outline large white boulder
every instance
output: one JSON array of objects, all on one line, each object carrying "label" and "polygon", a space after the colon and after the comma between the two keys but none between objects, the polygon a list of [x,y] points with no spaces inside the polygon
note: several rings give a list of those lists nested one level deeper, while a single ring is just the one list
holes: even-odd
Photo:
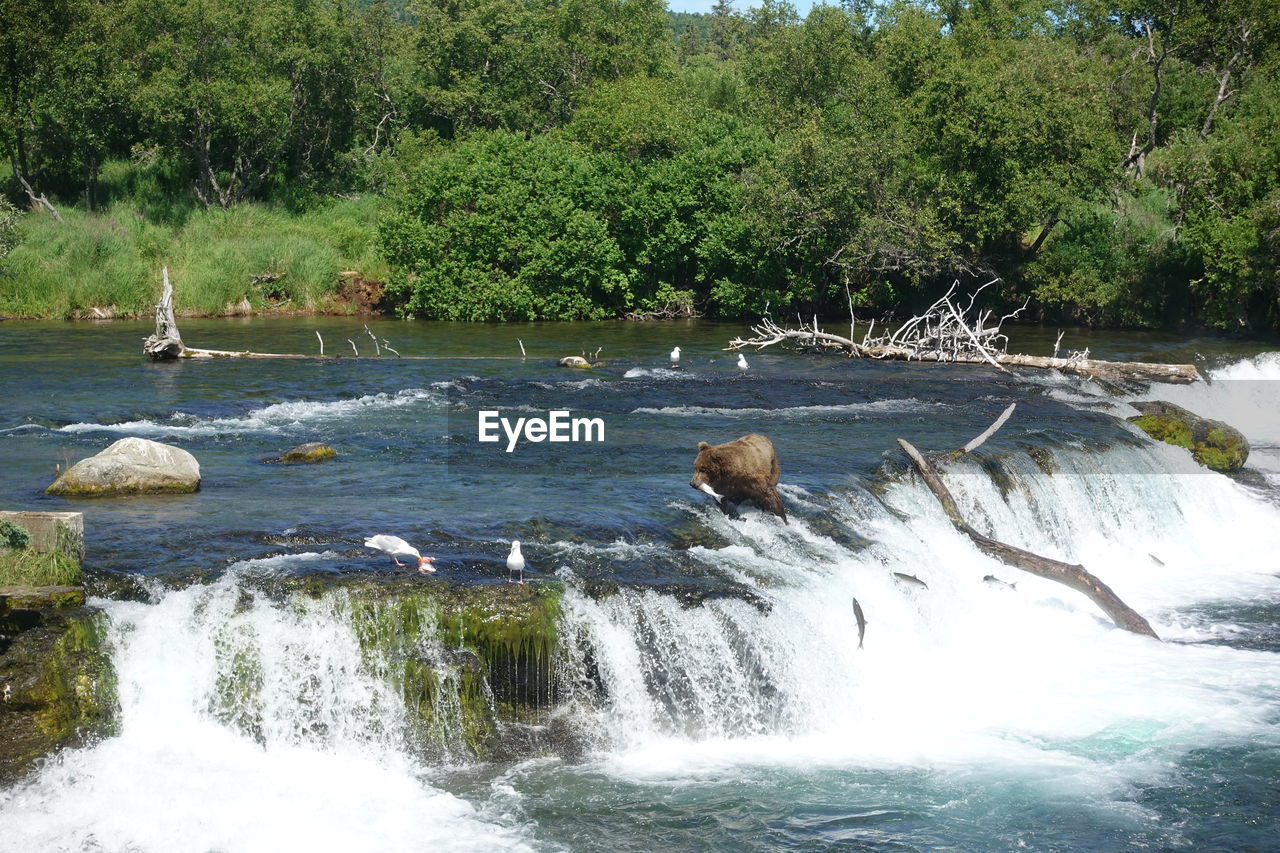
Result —
[{"label": "large white boulder", "polygon": [[141,438],[131,437],[119,440],[98,454],[80,461],[67,470],[46,490],[48,494],[74,496],[108,496],[134,494],[187,493],[198,491],[200,484],[199,464],[191,454],[180,448]]}]

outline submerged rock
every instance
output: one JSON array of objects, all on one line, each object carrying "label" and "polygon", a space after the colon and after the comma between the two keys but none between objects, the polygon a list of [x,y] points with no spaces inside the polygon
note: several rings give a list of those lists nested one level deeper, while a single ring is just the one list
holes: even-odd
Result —
[{"label": "submerged rock", "polygon": [[292,464],[321,462],[336,457],[338,452],[326,444],[319,442],[311,442],[299,445],[285,452],[279,456],[265,460],[268,463],[279,463]]},{"label": "submerged rock", "polygon": [[201,480],[198,461],[189,453],[177,447],[135,437],[128,437],[118,441],[96,455],[82,460],[67,470],[46,490],[47,494],[69,496],[114,496],[134,494],[189,493],[199,490]]},{"label": "submerged rock", "polygon": [[1131,404],[1143,414],[1128,419],[1154,439],[1190,450],[1193,457],[1201,465],[1220,472],[1234,472],[1242,468],[1247,460],[1250,448],[1244,435],[1224,422],[1203,418],[1185,409],[1164,401],[1146,401]]}]

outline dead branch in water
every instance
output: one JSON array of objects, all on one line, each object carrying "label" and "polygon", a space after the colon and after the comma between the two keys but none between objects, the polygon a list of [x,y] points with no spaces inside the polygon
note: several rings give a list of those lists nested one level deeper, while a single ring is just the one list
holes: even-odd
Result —
[{"label": "dead branch in water", "polygon": [[[906,440],[899,438],[898,443],[914,464],[925,483],[941,504],[952,525],[971,540],[978,549],[1009,565],[1041,577],[1061,583],[1087,596],[1122,629],[1159,639],[1146,619],[1127,605],[1104,583],[1080,565],[1053,560],[990,538],[978,532],[965,521],[953,497],[931,462]],[[955,458],[977,447],[994,433],[1013,412],[1012,404],[989,429],[959,450],[939,458]]]},{"label": "dead branch in water", "polygon": [[[339,356],[324,356],[324,341],[317,330],[316,334],[320,345],[320,355],[214,350],[186,346],[178,329],[174,308],[174,293],[167,267],[162,270],[163,287],[161,299],[156,306],[156,332],[144,340],[144,352],[153,359],[162,360],[185,358],[197,359],[206,358],[271,358],[294,359],[336,358]],[[384,349],[401,356],[384,339],[380,348],[378,340],[365,324],[364,330],[374,341],[375,351],[379,357]],[[354,341],[348,339],[357,358],[359,354]]]},{"label": "dead branch in water", "polygon": [[1042,368],[1109,381],[1192,383],[1200,377],[1194,365],[1102,361],[1089,358],[1088,350],[1073,352],[1066,358],[1050,357],[1034,356],[1007,352],[1008,338],[1000,331],[1003,322],[1017,317],[1026,305],[993,321],[993,311],[973,311],[977,294],[994,281],[976,290],[963,310],[952,298],[956,285],[922,314],[909,319],[892,332],[873,337],[874,322],[861,341],[820,330],[816,316],[811,322],[798,318],[799,328],[782,327],[767,315],[750,329],[754,334],[749,338],[734,338],[725,349],[734,350],[750,347],[761,349],[790,340],[801,347],[841,349],[853,357],[878,359],[966,364],[987,364],[1006,372],[1009,366]]}]

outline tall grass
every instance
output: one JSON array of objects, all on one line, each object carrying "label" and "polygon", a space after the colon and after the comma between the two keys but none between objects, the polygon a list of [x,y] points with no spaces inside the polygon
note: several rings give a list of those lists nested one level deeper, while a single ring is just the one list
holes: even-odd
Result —
[{"label": "tall grass", "polygon": [[81,583],[82,571],[78,561],[60,551],[41,553],[29,548],[11,551],[0,551],[0,586],[73,586]]},{"label": "tall grass", "polygon": [[[376,247],[376,222],[380,201],[375,197],[328,199],[301,213],[280,205],[246,204],[227,210],[204,208],[148,177],[145,169],[128,164],[114,164],[104,171],[108,203],[93,212],[62,206],[63,224],[38,211],[22,216],[22,240],[0,264],[0,315],[36,318],[71,318],[91,316],[93,308],[106,309],[115,315],[148,315],[158,297],[162,266],[168,266],[175,286],[175,303],[179,314],[219,314],[231,312],[246,299],[254,311],[273,309],[327,310],[337,307],[333,299],[341,271],[354,270],[367,279],[385,280],[388,270]],[[254,276],[279,277],[272,281],[254,283]]]}]

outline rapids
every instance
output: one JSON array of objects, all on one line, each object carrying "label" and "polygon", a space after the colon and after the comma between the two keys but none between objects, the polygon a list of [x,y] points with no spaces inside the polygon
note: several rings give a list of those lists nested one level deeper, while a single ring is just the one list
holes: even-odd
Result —
[{"label": "rapids", "polygon": [[[0,796],[0,849],[105,851],[834,849],[961,850],[1268,849],[1280,808],[1280,354],[1198,340],[1185,347],[1209,353],[1208,383],[1144,392],[1238,426],[1255,446],[1246,475],[1233,479],[1199,469],[1183,450],[1152,443],[1120,419],[1134,410],[1085,381],[1031,373],[1007,378],[979,368],[867,363],[765,351],[741,374],[721,348],[736,329],[706,325],[581,324],[486,328],[383,322],[378,331],[402,352],[439,359],[149,365],[137,353],[142,326],[57,327],[66,349],[37,363],[26,354],[47,325],[0,325],[2,505],[84,511],[95,589],[133,588],[133,600],[96,599],[106,613],[121,702],[119,735],[64,753]],[[390,656],[361,652],[357,620],[345,591],[284,599],[259,592],[263,579],[363,577],[391,570],[359,542],[375,531],[406,536],[457,583],[504,583],[507,540],[522,539],[535,583],[562,582],[561,709],[586,735],[584,755],[470,763],[453,728],[441,728],[433,759],[409,747]],[[993,440],[943,473],[971,523],[998,539],[1088,567],[1153,624],[1160,644],[1116,629],[1083,597],[989,559],[958,534],[894,449],[897,435],[933,452],[959,447],[1012,401],[1019,409]],[[200,458],[206,482],[198,495],[84,503],[43,497],[53,470],[126,434],[177,443]],[[778,444],[789,526],[748,507],[727,517],[686,485],[695,444],[757,430]],[[475,441],[476,411],[538,412],[558,407],[606,419],[606,445],[522,445],[513,455]],[[195,345],[296,351],[318,327],[330,341],[351,335],[349,320],[184,324]],[[333,443],[340,458],[311,469],[261,465],[259,459],[308,439]],[[1089,340],[1097,356],[1164,357],[1181,345],[1147,335]],[[554,358],[602,347],[606,367],[586,374],[554,367]],[[862,651],[851,605],[856,596],[868,619]],[[665,353],[680,344],[683,372],[666,370]]]}]

